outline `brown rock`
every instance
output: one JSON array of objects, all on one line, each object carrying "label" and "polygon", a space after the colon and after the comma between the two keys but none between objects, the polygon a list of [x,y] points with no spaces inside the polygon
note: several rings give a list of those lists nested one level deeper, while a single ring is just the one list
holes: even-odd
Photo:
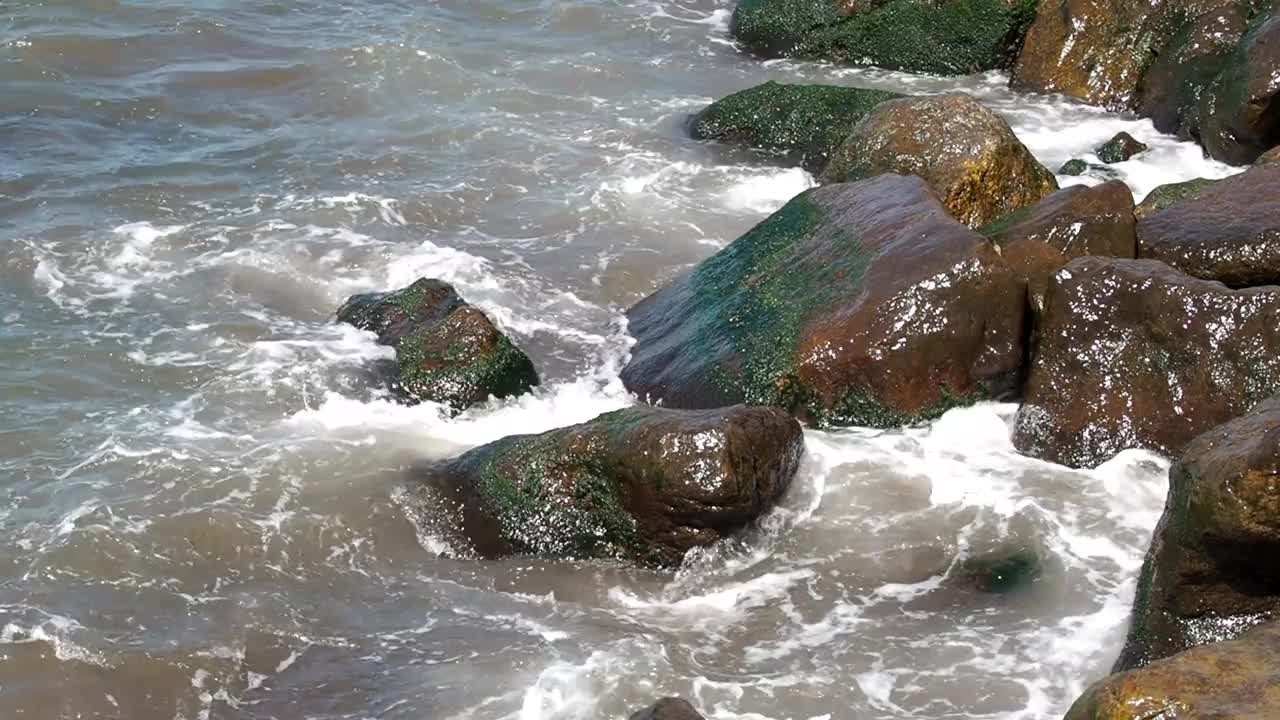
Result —
[{"label": "brown rock", "polygon": [[1064,720],[1274,720],[1280,707],[1280,624],[1273,623],[1252,630],[1237,640],[1201,646],[1140,669],[1113,675],[1094,684],[1075,702]]},{"label": "brown rock", "polygon": [[1218,283],[1188,277],[1157,261],[1087,257],[1074,260],[1053,276],[1015,431],[1014,443],[1022,452],[1073,467],[1093,467],[1126,448],[1144,448],[1176,456],[1193,437],[1243,412],[1280,389],[1280,287],[1231,290]]},{"label": "brown rock", "polygon": [[664,698],[648,708],[643,709],[631,715],[630,720],[705,720],[702,715],[698,713],[690,703],[680,698]]},{"label": "brown rock", "polygon": [[1261,154],[1280,142],[1280,15],[1268,13],[1260,16],[1233,54],[1225,62],[1225,68],[1205,91],[1200,103],[1200,138],[1210,157],[1239,165],[1251,163]]},{"label": "brown rock", "polygon": [[1259,156],[1254,165],[1261,165],[1280,162],[1280,146],[1276,146]]},{"label": "brown rock", "polygon": [[1280,551],[1280,397],[1259,403],[1249,414],[1213,429],[1192,441],[1170,472],[1170,487],[1165,512],[1156,530],[1140,579],[1129,637],[1116,666],[1117,671],[1139,667],[1205,643],[1231,639],[1280,610],[1280,569],[1273,560]]},{"label": "brown rock", "polygon": [[882,103],[854,128],[834,154],[822,178],[824,182],[846,182],[888,173],[912,174],[924,178],[937,193],[952,216],[971,227],[984,226],[1020,208],[1030,206],[1057,189],[1056,177],[1036,160],[1000,116],[966,95],[944,95],[901,99]]},{"label": "brown rock", "polygon": [[1280,284],[1280,164],[1265,164],[1253,167],[1243,173],[1199,187],[1194,195],[1142,219],[1138,225],[1138,257],[1158,259],[1190,275],[1238,287]]},{"label": "brown rock", "polygon": [[741,403],[782,406],[819,425],[897,426],[935,417],[950,407],[990,396],[1002,397],[1015,385],[1022,361],[1024,287],[989,241],[950,218],[929,188],[917,177],[885,175],[855,183],[830,185],[808,191],[685,276],[636,305],[628,313],[630,331],[637,341],[621,379],[631,391],[670,407],[702,408]]},{"label": "brown rock", "polygon": [[1072,258],[1089,255],[1128,258],[1135,257],[1135,224],[1133,195],[1122,181],[1110,181],[1094,187],[1072,186],[1052,194],[1033,207],[1021,210],[998,222],[982,228],[981,232],[1000,246],[1006,260],[1015,271],[1028,282],[1031,305],[1037,312],[1042,311],[1050,277]]}]

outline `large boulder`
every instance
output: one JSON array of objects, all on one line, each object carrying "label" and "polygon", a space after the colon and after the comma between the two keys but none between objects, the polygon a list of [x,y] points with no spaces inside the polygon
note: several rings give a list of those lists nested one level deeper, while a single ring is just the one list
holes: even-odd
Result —
[{"label": "large boulder", "polygon": [[1193,439],[1171,471],[1167,503],[1141,573],[1128,640],[1115,668],[1119,671],[1139,667],[1205,643],[1234,638],[1249,627],[1280,612],[1280,569],[1271,553],[1280,553],[1280,428],[1280,397],[1259,403],[1249,414],[1231,421]]},{"label": "large boulder", "polygon": [[1197,435],[1240,414],[1280,390],[1280,287],[1231,290],[1219,283],[1191,278],[1158,261],[1087,257],[1073,260],[1052,278],[1014,435],[1015,445],[1023,452],[1065,465],[1091,468],[1126,448],[1144,448],[1175,456]]},{"label": "large boulder", "polygon": [[1005,120],[966,94],[904,98],[883,103],[853,129],[835,152],[822,178],[826,182],[848,182],[887,173],[913,174],[924,178],[938,194],[953,217],[972,227],[984,226],[1022,207],[1032,205],[1058,188],[1054,174],[1042,166],[1014,134]]},{"label": "large boulder", "polygon": [[688,701],[678,698],[662,698],[656,703],[631,715],[629,720],[705,720]]},{"label": "large boulder", "polygon": [[1035,12],[1036,0],[739,0],[731,22],[731,34],[749,51],[768,57],[786,56],[829,60],[847,64],[879,66],[890,69],[948,75],[966,74],[1009,66],[1016,55]]},{"label": "large boulder", "polygon": [[677,565],[690,548],[709,545],[740,530],[771,508],[790,485],[803,452],[803,434],[796,420],[779,409],[741,406],[694,412],[640,406],[605,414],[585,423],[540,434],[508,437],[423,470],[421,496],[410,508],[422,524],[451,532],[456,540],[483,558],[525,553],[550,558],[614,558],[661,566]]},{"label": "large boulder", "polygon": [[1143,218],[1138,225],[1138,257],[1158,259],[1188,274],[1205,279],[1216,280],[1233,287],[1280,284],[1280,164],[1253,166],[1245,172],[1201,187],[1184,200]]},{"label": "large boulder", "polygon": [[1280,142],[1280,14],[1267,13],[1257,17],[1253,27],[1226,61],[1224,69],[1204,92],[1200,102],[1199,137],[1210,156],[1234,164],[1248,164]]},{"label": "large boulder", "polygon": [[807,191],[713,257],[628,311],[630,333],[638,340],[621,378],[630,390],[671,407],[704,408],[739,403],[784,407],[819,425],[899,426],[938,416],[949,407],[1007,393],[1015,385],[1021,364],[1025,288],[988,240],[951,219],[925,183],[917,177],[886,175],[856,183],[830,185]]},{"label": "large boulder", "polygon": [[802,85],[782,84],[771,81],[718,100],[696,116],[691,127],[691,134],[698,139],[712,140],[786,153],[808,170],[816,173],[825,168],[831,154],[855,124],[882,102],[903,97],[899,94],[882,90],[824,85]]},{"label": "large boulder", "polygon": [[1133,194],[1122,181],[1114,180],[1095,186],[1072,186],[1052,194],[1034,206],[1017,211],[1007,217],[980,230],[1000,247],[1007,262],[1027,282],[1031,305],[1038,312],[1043,310],[1045,296],[1051,276],[1072,258],[1086,256],[1134,258],[1136,242]]},{"label": "large boulder", "polygon": [[1069,709],[1064,720],[1274,720],[1280,705],[1280,624],[1272,623],[1253,629],[1236,640],[1202,646],[1139,669],[1113,675],[1093,684]]},{"label": "large boulder", "polygon": [[1190,180],[1160,185],[1150,191],[1143,200],[1135,209],[1135,215],[1140,220],[1155,214],[1184,201],[1198,196],[1204,190],[1219,180],[1204,178],[1195,178]]},{"label": "large boulder", "polygon": [[412,402],[428,401],[440,403],[459,411],[492,397],[502,398],[526,393],[539,382],[532,362],[478,309],[465,302],[449,284],[424,277],[406,288],[394,292],[363,294],[350,297],[337,312],[337,320],[377,334],[379,343],[395,347],[398,372],[392,387]]}]

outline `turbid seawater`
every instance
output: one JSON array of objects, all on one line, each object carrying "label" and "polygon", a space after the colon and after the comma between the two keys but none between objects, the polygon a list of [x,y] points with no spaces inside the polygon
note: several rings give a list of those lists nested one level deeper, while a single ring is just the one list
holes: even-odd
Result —
[{"label": "turbid seawater", "polygon": [[[1018,456],[1007,439],[1012,405],[956,410],[925,429],[806,433],[808,456],[782,507],[740,540],[710,549],[671,574],[596,563],[455,560],[434,528],[413,526],[398,504],[415,466],[512,433],[553,429],[635,402],[616,379],[628,352],[623,309],[733,239],[814,180],[765,156],[693,142],[684,131],[688,116],[715,98],[769,79],[865,85],[917,93],[968,91],[1003,114],[1034,153],[1052,169],[1126,129],[1153,149],[1113,168],[1140,196],[1159,183],[1231,172],[1141,121],[1049,98],[1012,95],[1000,74],[944,79],[744,57],[727,36],[727,0],[231,2],[224,1],[18,0],[0,6],[0,687],[0,718],[515,718],[529,720],[618,718],[664,694],[686,695],[711,718],[1053,719],[1119,652],[1138,567],[1164,500],[1166,460],[1132,451],[1091,472],[1073,471]],[[530,352],[545,381],[535,395],[474,409],[457,418],[432,405],[401,407],[378,389],[372,368],[391,351],[330,318],[348,294],[404,286],[423,274],[451,282]],[[966,578],[972,557],[1037,557],[1039,579],[1013,592],[987,592]]]}]

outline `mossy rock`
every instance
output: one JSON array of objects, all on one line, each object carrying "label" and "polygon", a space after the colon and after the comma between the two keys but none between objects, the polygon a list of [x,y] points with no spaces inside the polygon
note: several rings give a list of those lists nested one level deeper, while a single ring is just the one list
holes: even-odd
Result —
[{"label": "mossy rock", "polygon": [[1148,149],[1147,145],[1135,139],[1128,132],[1120,132],[1106,142],[1095,148],[1095,155],[1106,164],[1113,164],[1126,161],[1138,154]]},{"label": "mossy rock", "polygon": [[1057,170],[1059,175],[1078,176],[1083,175],[1090,166],[1084,159],[1070,159]]},{"label": "mossy rock", "polygon": [[1196,197],[1204,190],[1218,181],[1201,177],[1181,182],[1161,185],[1151,190],[1135,210],[1137,217],[1144,218],[1185,201]]},{"label": "mossy rock", "polygon": [[863,3],[846,0],[740,0],[733,17],[731,32],[749,51],[769,57],[803,57],[856,65],[871,65],[890,69],[946,75],[969,74],[1008,66],[1016,56],[1037,7],[1033,0],[872,0]]},{"label": "mossy rock", "polygon": [[715,102],[696,116],[691,126],[691,133],[696,138],[784,153],[811,172],[820,172],[826,165],[833,150],[838,146],[850,129],[880,103],[903,97],[899,94],[881,90],[839,86],[782,84],[771,81],[733,94]]},{"label": "mossy rock", "polygon": [[860,182],[827,186],[805,192],[716,255],[628,311],[630,333],[638,340],[621,378],[631,391],[670,407],[703,408],[742,403],[783,407],[818,425],[898,426],[935,418],[947,409],[1008,392],[1022,362],[1023,287],[988,240],[950,219],[934,194],[918,177],[885,175]]},{"label": "mossy rock", "polygon": [[773,506],[790,485],[804,449],[800,424],[778,409],[735,407],[696,412],[640,406],[605,414],[585,423],[537,435],[508,437],[424,470],[419,501],[410,507],[417,521],[452,534],[455,540],[482,558],[521,554],[552,558],[629,560],[648,565],[677,565],[690,548],[709,545],[744,528]]},{"label": "mossy rock", "polygon": [[423,278],[406,288],[388,293],[374,293],[351,296],[337,312],[338,320],[377,334],[379,342],[396,349],[397,373],[392,387],[402,397],[411,402],[429,401],[443,404],[458,412],[492,397],[503,398],[527,393],[539,382],[532,361],[478,309],[466,303],[451,286],[438,280]]},{"label": "mossy rock", "polygon": [[982,592],[996,594],[1008,594],[1028,589],[1044,572],[1044,560],[1035,548],[1023,547],[1008,547],[991,552],[967,557],[961,561],[959,568],[960,581]]},{"label": "mossy rock", "polygon": [[1041,165],[1018,139],[1004,119],[966,94],[904,98],[882,103],[847,135],[821,177],[826,182],[848,182],[887,173],[915,174],[923,178],[939,196],[953,217],[971,227],[980,227],[1037,202],[1058,189],[1055,175]]},{"label": "mossy rock", "polygon": [[1280,143],[1280,16],[1271,9],[1254,17],[1249,31],[1231,55],[1224,60],[1223,69],[1200,97],[1199,128],[1201,142],[1211,157],[1236,165],[1250,164],[1267,150]]}]

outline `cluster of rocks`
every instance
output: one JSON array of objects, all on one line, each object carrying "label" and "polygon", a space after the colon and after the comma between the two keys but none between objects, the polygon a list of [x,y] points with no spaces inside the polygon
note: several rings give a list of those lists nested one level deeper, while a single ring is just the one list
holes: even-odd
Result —
[{"label": "cluster of rocks", "polygon": [[1113,110],[1132,111],[1151,118],[1158,130],[1200,142],[1211,157],[1235,164],[1248,164],[1280,141],[1280,80],[1275,72],[1280,60],[1280,19],[1271,0],[867,0],[740,0],[732,17],[731,32],[745,50],[766,57],[794,57],[946,75],[1008,69],[1013,89],[1059,94]]}]

